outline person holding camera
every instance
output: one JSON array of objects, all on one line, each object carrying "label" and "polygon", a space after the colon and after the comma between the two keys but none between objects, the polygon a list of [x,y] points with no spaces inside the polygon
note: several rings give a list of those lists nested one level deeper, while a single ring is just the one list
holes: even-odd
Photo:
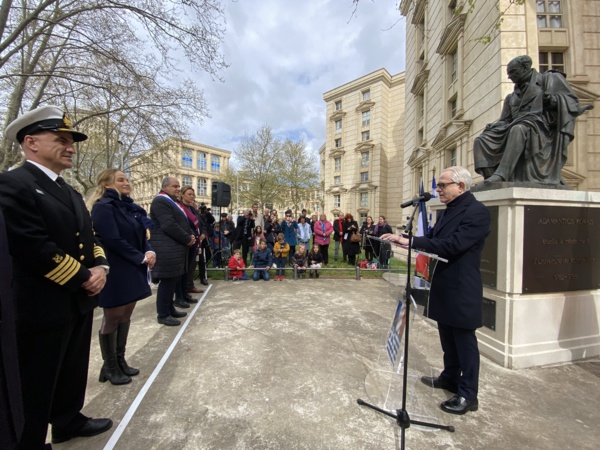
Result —
[{"label": "person holding camera", "polygon": [[344,221],[342,226],[343,230],[343,249],[348,258],[348,265],[356,265],[356,255],[360,254],[360,238],[357,242],[353,236],[358,234],[358,224],[350,213],[347,213],[344,218]]},{"label": "person holding camera", "polygon": [[360,232],[363,238],[363,248],[365,252],[365,259],[371,262],[375,258],[375,254],[373,246],[372,241],[369,237],[374,235],[375,225],[371,216],[367,216],[366,220],[360,230]]}]

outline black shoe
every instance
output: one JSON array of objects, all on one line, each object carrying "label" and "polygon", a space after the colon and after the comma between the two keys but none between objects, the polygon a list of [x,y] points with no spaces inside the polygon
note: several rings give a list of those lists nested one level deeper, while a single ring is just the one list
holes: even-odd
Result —
[{"label": "black shoe", "polygon": [[61,432],[60,430],[53,427],[52,432],[52,443],[56,444],[64,442],[76,437],[88,437],[97,435],[109,430],[113,424],[112,420],[107,418],[93,419],[89,418],[85,424],[77,430],[70,432]]},{"label": "black shoe", "polygon": [[187,316],[187,313],[182,311],[179,311],[173,308],[174,309],[170,312],[170,316],[176,318],[181,318]]},{"label": "black shoe", "polygon": [[456,394],[458,391],[458,387],[454,384],[439,377],[421,376],[421,382],[430,387],[437,389],[443,389]]},{"label": "black shoe", "polygon": [[443,411],[449,413],[453,414],[462,415],[469,411],[478,411],[478,399],[468,400],[458,395],[455,395],[450,399],[441,403],[440,406]]},{"label": "black shoe", "polygon": [[157,320],[158,323],[163,325],[170,326],[177,326],[181,324],[181,322],[175,318],[169,315],[169,316],[164,317],[162,318],[158,317]]},{"label": "black shoe", "polygon": [[175,299],[174,304],[176,306],[180,308],[190,308],[190,304],[188,303],[183,299]]},{"label": "black shoe", "polygon": [[208,286],[209,283],[208,283],[207,279],[201,279],[200,282],[202,285]]},{"label": "black shoe", "polygon": [[190,296],[185,296],[184,298],[185,302],[189,303],[190,304],[195,304],[199,302],[199,300]]},{"label": "black shoe", "polygon": [[118,364],[117,357],[117,337],[118,329],[108,334],[103,334],[99,333],[99,340],[103,361],[103,365],[99,377],[99,382],[103,382],[109,381],[114,385],[122,385],[130,383],[132,381],[131,377],[123,373]]}]

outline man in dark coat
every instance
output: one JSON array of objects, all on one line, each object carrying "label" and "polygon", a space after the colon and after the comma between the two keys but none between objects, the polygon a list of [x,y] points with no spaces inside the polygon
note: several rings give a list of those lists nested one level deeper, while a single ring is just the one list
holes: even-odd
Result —
[{"label": "man in dark coat", "polygon": [[[478,383],[480,360],[475,330],[482,326],[483,285],[480,270],[480,261],[485,239],[490,229],[490,213],[470,192],[471,176],[467,169],[460,167],[451,167],[442,171],[437,186],[440,201],[447,206],[433,228],[426,236],[413,237],[412,246],[447,259],[448,263],[438,262],[431,286],[429,302],[429,317],[437,322],[443,353],[444,369],[438,377],[421,377],[425,384],[457,393],[454,397],[440,404],[443,411],[455,414],[461,414],[478,409]],[[389,234],[381,237],[405,245],[410,244],[405,237]]]},{"label": "man in dark coat", "polygon": [[177,311],[173,304],[174,296],[178,281],[187,270],[187,262],[188,248],[196,245],[196,238],[189,224],[186,214],[177,202],[181,186],[178,180],[172,177],[165,177],[162,182],[161,190],[151,203],[150,216],[155,227],[152,231],[150,242],[157,256],[155,265],[152,272],[153,279],[160,280],[157,292],[157,320],[159,324],[170,326],[176,326],[181,324],[177,317],[184,317],[186,313]]},{"label": "man in dark coat", "polygon": [[6,234],[4,217],[0,209],[0,448],[9,450],[16,449],[22,433],[24,421],[17,352],[14,302],[12,288],[12,269],[9,255],[8,242]]},{"label": "man in dark coat", "polygon": [[111,419],[92,419],[81,414],[87,382],[93,311],[98,304],[97,295],[104,287],[108,265],[102,248],[94,237],[91,219],[81,196],[60,177],[61,170],[71,168],[75,151],[74,142],[85,140],[87,136],[74,130],[69,120],[58,107],[44,106],[31,111],[18,118],[7,127],[5,137],[21,145],[27,160],[21,168],[0,174],[0,207],[4,213],[13,268],[13,279],[17,324],[17,344],[25,420],[20,448],[29,449],[44,449],[48,423],[52,423],[52,441],[57,444],[79,436],[92,436],[108,430],[112,425]]},{"label": "man in dark coat", "polygon": [[568,146],[574,137],[575,118],[592,106],[580,107],[578,99],[567,82],[564,74],[552,70],[539,75],[532,67],[532,60],[528,55],[522,55],[511,60],[507,67],[508,78],[515,83],[514,91],[505,98],[503,109],[499,120],[486,126],[483,132],[474,140],[475,171],[483,175],[488,183],[505,181],[532,182],[551,185],[564,184],[560,171],[566,163]]}]

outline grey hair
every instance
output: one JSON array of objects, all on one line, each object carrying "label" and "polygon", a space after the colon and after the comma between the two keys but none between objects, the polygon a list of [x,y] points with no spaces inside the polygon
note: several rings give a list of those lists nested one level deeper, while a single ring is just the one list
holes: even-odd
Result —
[{"label": "grey hair", "polygon": [[169,186],[170,184],[170,180],[173,178],[168,176],[168,177],[163,178],[161,184],[161,188],[164,188]]},{"label": "grey hair", "polygon": [[442,172],[450,172],[450,177],[453,182],[458,183],[463,182],[465,187],[465,191],[469,191],[471,186],[472,181],[471,174],[465,167],[459,166],[452,166],[443,170]]}]

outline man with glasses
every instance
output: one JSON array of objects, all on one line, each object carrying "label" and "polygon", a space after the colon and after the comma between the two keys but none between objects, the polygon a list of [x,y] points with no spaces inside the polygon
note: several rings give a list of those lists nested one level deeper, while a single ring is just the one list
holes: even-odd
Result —
[{"label": "man with glasses", "polygon": [[430,386],[455,393],[454,397],[441,403],[440,407],[444,411],[455,415],[478,410],[478,384],[480,360],[475,330],[482,326],[483,285],[480,270],[481,255],[485,240],[490,230],[490,214],[486,207],[470,193],[471,175],[464,167],[455,166],[443,170],[437,184],[438,199],[447,206],[427,236],[413,237],[411,244],[405,236],[385,234],[381,238],[439,255],[449,262],[437,262],[429,299],[429,318],[437,321],[443,354],[444,369],[438,377],[422,376],[421,381]]}]

